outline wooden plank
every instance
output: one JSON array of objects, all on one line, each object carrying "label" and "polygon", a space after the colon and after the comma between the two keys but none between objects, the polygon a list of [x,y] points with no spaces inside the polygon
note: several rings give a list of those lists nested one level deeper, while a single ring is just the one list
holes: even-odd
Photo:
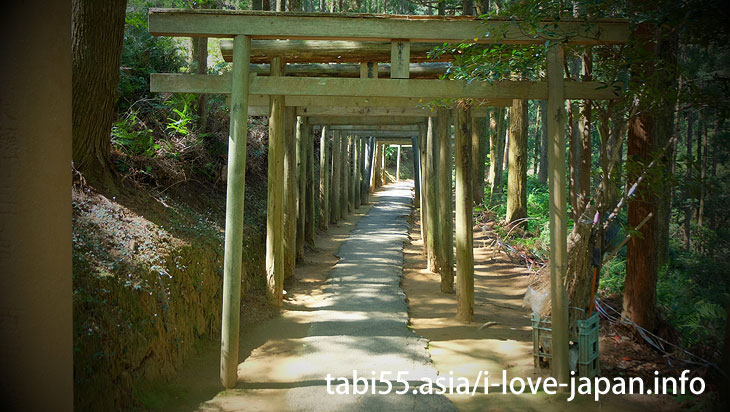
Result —
[{"label": "wooden plank", "polygon": [[390,78],[395,79],[407,79],[411,76],[409,75],[410,63],[410,42],[407,40],[393,40],[391,47],[391,56],[390,60],[391,64],[391,69]]},{"label": "wooden plank", "polygon": [[[288,64],[286,68],[286,75],[292,77],[328,77],[351,78],[363,78],[361,75],[362,68],[360,64],[340,63],[308,63],[304,64]],[[409,64],[409,78],[428,79],[438,79],[445,73],[450,66],[450,63],[442,62],[429,62],[425,63],[413,63]],[[268,76],[270,72],[270,64],[252,64],[250,70],[258,76]],[[385,63],[373,68],[373,71],[378,70],[378,77],[387,78],[391,77],[391,64]],[[366,65],[371,63],[362,63]]]},{"label": "wooden plank", "polygon": [[229,137],[228,158],[225,232],[224,251],[223,286],[220,375],[223,386],[230,389],[236,386],[238,379],[238,355],[239,343],[241,282],[244,217],[244,203],[247,135],[248,123],[248,87],[250,39],[244,36],[236,36],[235,41],[233,70],[236,80],[234,85],[235,92],[231,95],[230,133]]},{"label": "wooden plank", "polygon": [[411,145],[411,138],[407,137],[403,137],[405,138],[376,138],[377,141],[384,144],[392,145],[405,146],[410,147]]},{"label": "wooden plank", "polygon": [[420,162],[419,157],[420,151],[418,147],[418,137],[416,136],[411,137],[412,156],[413,160],[414,182],[414,198],[413,202],[415,208],[420,208],[420,181],[421,179],[419,167]]},{"label": "wooden plank", "polygon": [[556,377],[560,383],[568,383],[570,370],[568,360],[569,338],[568,300],[564,282],[567,266],[567,216],[565,162],[565,98],[562,79],[564,75],[564,51],[562,46],[556,43],[548,47],[547,70],[549,83],[548,114],[548,155],[550,206],[550,258],[552,321],[552,375]]},{"label": "wooden plank", "polygon": [[[419,117],[424,118],[428,116],[435,116],[437,112],[437,108],[399,107],[351,107],[333,106],[331,107],[297,107],[297,114],[300,116],[315,116],[319,117],[328,116],[371,116],[375,117],[380,116],[403,117]],[[488,111],[488,107],[477,107],[473,109],[473,117],[482,118],[487,116]],[[504,103],[508,103],[505,98]],[[248,112],[251,113],[251,108]]]},{"label": "wooden plank", "polygon": [[[389,61],[391,54],[391,41],[371,42],[332,40],[253,40],[252,45],[251,62],[260,64],[267,63],[274,57],[279,57],[288,62],[295,63],[342,63],[384,62]],[[411,62],[444,62],[451,61],[455,58],[450,52],[437,56],[428,56],[432,51],[443,43],[415,43],[410,45]],[[226,62],[230,62],[232,57],[232,41],[227,39],[221,39],[220,44],[221,55]],[[374,69],[383,74],[379,77],[390,77],[390,70],[384,71],[382,67],[378,67],[377,63],[373,63]]]},{"label": "wooden plank", "polygon": [[320,229],[325,231],[328,230],[330,201],[329,196],[329,170],[331,161],[328,155],[330,151],[330,145],[329,140],[327,137],[328,130],[326,126],[321,128],[320,147],[320,180],[319,184],[320,220]]},{"label": "wooden plank", "polygon": [[[266,249],[267,295],[269,302],[274,305],[281,305],[283,297],[284,261],[283,237],[284,233],[283,217],[284,199],[283,193],[285,136],[285,105],[283,96],[272,96],[271,112],[269,120],[268,176],[267,187],[267,226]],[[277,63],[274,67],[281,67]]]},{"label": "wooden plank", "polygon": [[405,138],[413,136],[417,136],[418,132],[416,131],[402,131],[362,130],[351,130],[348,132],[354,135],[373,137],[382,138]]},{"label": "wooden plank", "polygon": [[414,117],[396,116],[377,116],[368,115],[364,116],[310,116],[309,119],[310,124],[317,125],[341,126],[354,125],[414,125],[425,122],[427,118],[415,116]]},{"label": "wooden plank", "polygon": [[456,268],[457,288],[457,311],[456,318],[462,322],[469,323],[473,321],[474,307],[474,275],[472,197],[471,149],[471,135],[470,131],[471,121],[468,110],[455,109],[456,114],[454,122],[456,179]]},{"label": "wooden plank", "polygon": [[417,131],[417,125],[369,125],[365,124],[363,125],[330,125],[330,130],[338,130],[357,131],[362,132],[373,131],[371,132],[380,131],[389,131],[402,132],[404,137]]},{"label": "wooden plank", "polygon": [[440,223],[439,232],[440,241],[437,243],[440,256],[440,291],[449,294],[454,291],[454,277],[453,224],[452,160],[450,122],[449,110],[439,109],[437,114],[438,120],[438,146],[439,151],[437,173],[439,199],[438,208],[438,214]]},{"label": "wooden plank", "polygon": [[[311,78],[285,77],[279,78],[254,76],[251,80],[250,92],[255,95],[356,97],[353,101],[364,98],[384,97],[389,98],[411,98],[411,107],[424,106],[432,99],[445,98],[507,99],[538,99],[543,100],[547,98],[547,82],[515,81],[498,81],[493,83],[476,81],[469,84],[461,80],[386,79]],[[197,75],[152,73],[150,86],[152,92],[173,92],[196,93],[229,94],[231,89],[229,75]],[[620,85],[607,86],[599,82],[578,82],[564,80],[564,95],[566,99],[589,99],[596,100],[620,98]],[[371,101],[364,100],[359,104],[348,104],[343,106],[357,107],[362,106],[378,106]],[[380,106],[391,107],[400,105],[386,99],[378,101]],[[294,100],[288,104],[294,106],[313,106],[313,104],[299,104],[310,101],[302,100]],[[252,106],[263,105],[264,101],[259,102],[257,97]],[[334,106],[330,103],[323,106]]]},{"label": "wooden plank", "polygon": [[515,21],[493,19],[486,21],[475,17],[413,16],[372,15],[362,14],[284,13],[256,11],[222,10],[160,9],[150,8],[148,26],[151,34],[184,37],[231,37],[242,34],[258,39],[344,40],[365,41],[389,41],[393,39],[408,39],[412,42],[437,43],[471,41],[478,43],[524,44],[542,44],[547,40],[567,40],[571,44],[617,44],[627,42],[629,37],[628,22],[615,20],[604,20],[589,24],[582,21],[541,22],[538,27],[543,29],[541,35],[529,34]]}]

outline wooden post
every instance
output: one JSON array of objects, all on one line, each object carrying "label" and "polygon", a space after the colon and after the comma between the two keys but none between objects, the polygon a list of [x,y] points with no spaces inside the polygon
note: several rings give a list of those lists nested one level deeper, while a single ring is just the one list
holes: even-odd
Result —
[{"label": "wooden post", "polygon": [[340,136],[341,144],[340,142],[341,158],[341,182],[340,186],[341,196],[341,210],[340,217],[344,219],[347,216],[349,209],[349,155],[348,151],[349,145],[349,136]]},{"label": "wooden post", "polygon": [[452,174],[450,120],[449,111],[445,109],[438,109],[438,139],[439,152],[437,173],[439,200],[438,208],[440,241],[438,243],[441,281],[440,287],[442,293],[453,293],[454,287],[453,222],[452,195],[452,183],[451,178]]},{"label": "wooden post", "polygon": [[338,223],[340,215],[340,198],[341,192],[340,188],[341,182],[341,149],[340,151],[341,145],[340,130],[333,130],[332,149],[332,174],[331,185],[332,201],[330,213],[330,221],[334,224]]},{"label": "wooden post", "polygon": [[[266,262],[267,278],[267,298],[273,305],[281,305],[283,296],[284,262],[283,236],[284,232],[283,218],[284,198],[283,193],[284,185],[285,115],[285,105],[284,96],[272,96],[269,123],[268,179]],[[283,62],[278,58],[273,58],[271,66],[273,75],[283,76]]]},{"label": "wooden post", "polygon": [[355,210],[360,208],[360,176],[361,172],[360,165],[360,160],[362,157],[362,153],[360,150],[362,146],[361,142],[362,138],[358,136],[353,136],[352,141],[352,151],[354,155],[352,159],[352,165],[353,169],[352,176],[352,206]]},{"label": "wooden post", "polygon": [[371,185],[370,189],[371,193],[379,186],[380,164],[380,160],[381,144],[376,141],[375,146],[373,162],[373,171],[371,181]]},{"label": "wooden post", "polygon": [[234,48],[228,159],[225,233],[224,254],[223,297],[221,343],[220,377],[223,386],[229,389],[235,387],[237,383],[240,313],[242,261],[243,230],[244,224],[244,205],[248,104],[250,49],[250,37],[239,35],[234,38]]},{"label": "wooden post", "polygon": [[426,158],[427,138],[426,140],[427,129],[425,124],[418,124],[419,154],[419,167],[421,176],[420,183],[420,193],[421,197],[420,202],[421,235],[423,242],[423,252],[425,256],[429,256],[428,239],[429,234],[427,230],[428,220],[428,204],[426,200],[426,181],[429,177],[426,173],[426,168],[425,166]]},{"label": "wooden post", "polygon": [[421,178],[420,169],[420,159],[419,161],[420,154],[418,138],[416,137],[412,137],[412,150],[414,177],[414,189],[415,193],[414,198],[414,208],[420,208],[420,182]]},{"label": "wooden post", "polygon": [[306,154],[307,138],[307,128],[306,117],[297,116],[296,121],[296,156],[297,172],[298,192],[297,190],[296,215],[296,261],[302,261],[304,254],[304,245],[305,241],[304,237],[306,217],[306,192],[307,188],[306,181],[307,158]]},{"label": "wooden post", "polygon": [[428,120],[426,138],[426,149],[424,179],[424,190],[426,203],[427,223],[426,228],[427,234],[426,238],[428,245],[427,262],[429,271],[436,273],[439,272],[440,263],[437,251],[437,244],[439,240],[438,227],[438,217],[437,200],[439,195],[438,191],[436,167],[438,160],[438,152],[435,151],[436,145],[436,139],[441,138],[437,134],[436,118],[430,116]]},{"label": "wooden post", "polygon": [[397,145],[397,153],[396,172],[396,182],[399,182],[400,180],[400,172],[401,152],[401,145]]},{"label": "wooden post", "polygon": [[297,128],[297,119],[295,113],[295,107],[287,106],[285,109],[285,137],[284,160],[284,194],[285,198],[284,215],[284,234],[283,238],[284,250],[284,277],[289,278],[293,277],[296,258],[298,238],[297,229],[297,214],[299,183],[297,175],[297,140],[296,136]]},{"label": "wooden post", "polygon": [[548,88],[548,135],[549,139],[548,156],[550,207],[550,255],[552,322],[552,374],[561,383],[567,383],[569,379],[568,348],[569,344],[568,325],[568,310],[567,293],[564,285],[564,281],[567,265],[567,221],[565,162],[565,104],[563,82],[564,73],[563,69],[564,51],[562,44],[551,42],[548,49],[547,62]]},{"label": "wooden post", "polygon": [[319,197],[320,203],[320,230],[328,230],[328,224],[330,219],[330,215],[329,211],[330,207],[329,188],[329,174],[330,160],[328,155],[329,147],[327,136],[327,127],[323,125],[321,129],[320,146],[320,193]]},{"label": "wooden post", "polygon": [[305,240],[311,247],[315,247],[315,206],[314,208],[315,196],[314,165],[314,135],[312,126],[303,118],[305,138],[303,140],[305,147],[306,166],[305,171],[305,184],[306,188],[305,203]]},{"label": "wooden post", "polygon": [[380,154],[380,158],[379,162],[380,166],[379,171],[380,171],[379,178],[380,186],[384,186],[386,183],[386,153],[387,145],[383,144],[381,144]]},{"label": "wooden post", "polygon": [[471,141],[470,125],[471,127],[470,110],[457,109],[455,119],[455,153],[456,175],[456,264],[457,286],[457,319],[468,324],[473,320],[474,292],[474,275],[472,202]]},{"label": "wooden post", "polygon": [[363,170],[361,192],[361,204],[368,204],[370,189],[372,170],[373,139],[369,137],[363,139]]}]

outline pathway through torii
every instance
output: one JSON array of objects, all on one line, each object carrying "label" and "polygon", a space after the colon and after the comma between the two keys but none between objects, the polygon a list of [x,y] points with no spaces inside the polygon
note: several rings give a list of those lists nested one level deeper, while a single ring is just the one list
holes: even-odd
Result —
[{"label": "pathway through torii", "polygon": [[[280,408],[301,411],[370,411],[377,410],[400,411],[456,411],[449,400],[442,395],[415,395],[411,392],[424,377],[436,380],[438,372],[432,364],[426,347],[427,340],[414,334],[407,326],[408,316],[405,295],[399,285],[402,274],[403,244],[407,239],[407,216],[410,212],[412,180],[387,186],[374,195],[375,204],[341,246],[338,255],[341,259],[329,273],[324,298],[314,307],[303,308],[304,322],[309,324],[308,336],[301,338],[273,339],[256,349],[238,368],[239,383],[235,389],[227,391],[202,405],[201,410],[235,410],[244,404],[248,410]],[[335,394],[341,382],[332,379],[328,395],[327,377],[347,377],[352,384],[353,371],[367,379],[368,394],[356,394],[342,395]],[[382,372],[392,373],[383,377],[394,385],[387,395],[372,393],[372,376],[380,381]],[[407,393],[401,395],[394,393],[403,389],[396,381],[398,371],[407,372],[401,376],[412,384]],[[387,383],[377,383],[376,391],[386,391]],[[362,381],[358,388],[365,389]]]}]

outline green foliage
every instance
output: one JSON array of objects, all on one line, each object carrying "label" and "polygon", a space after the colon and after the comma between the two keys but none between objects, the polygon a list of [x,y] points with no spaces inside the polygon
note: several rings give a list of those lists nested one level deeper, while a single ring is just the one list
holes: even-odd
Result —
[{"label": "green foliage", "polygon": [[154,156],[156,151],[160,146],[155,143],[153,134],[151,129],[146,128],[142,122],[137,117],[138,112],[133,110],[121,119],[113,124],[111,132],[111,142],[114,148],[130,155],[137,155]]},{"label": "green foliage", "polygon": [[167,129],[170,130],[179,135],[188,135],[190,131],[189,127],[192,125],[197,117],[193,113],[193,106],[197,98],[197,96],[193,94],[174,94],[173,97],[165,101],[165,106],[172,110],[176,118],[168,118]]}]

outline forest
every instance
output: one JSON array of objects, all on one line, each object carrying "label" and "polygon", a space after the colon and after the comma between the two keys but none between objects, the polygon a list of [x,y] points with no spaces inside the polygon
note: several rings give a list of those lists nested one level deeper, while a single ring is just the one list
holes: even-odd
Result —
[{"label": "forest", "polygon": [[[601,314],[602,336],[626,336],[650,358],[634,363],[627,358],[604,361],[604,375],[623,376],[655,364],[672,371],[684,364],[709,383],[709,395],[690,399],[675,396],[678,407],[712,411],[727,394],[730,369],[730,279],[722,263],[730,261],[730,121],[730,8],[725,0],[646,1],[580,0],[295,0],[285,1],[185,0],[73,0],[73,276],[75,405],[78,410],[162,410],[165,399],[157,394],[198,353],[220,336],[229,125],[231,109],[224,94],[151,93],[149,75],[159,73],[222,75],[232,71],[222,52],[223,38],[152,36],[148,26],[149,8],[207,9],[452,16],[520,22],[521,31],[539,36],[550,32],[539,22],[626,19],[632,35],[626,45],[565,45],[565,79],[597,82],[621,95],[613,100],[568,100],[564,122],[568,217],[566,286],[571,307]],[[528,293],[543,294],[549,288],[550,220],[548,113],[546,100],[515,100],[507,107],[486,107],[486,117],[473,117],[471,139],[474,236],[488,232],[486,241],[529,280]],[[266,301],[267,173],[269,166],[269,116],[251,116],[248,120],[241,318],[252,325],[277,316],[278,310]],[[470,82],[546,81],[546,44],[480,44],[464,39],[463,43],[442,43],[428,52],[428,62],[448,62],[440,78]],[[414,149],[403,146],[399,180],[414,179]],[[481,104],[468,99],[422,101],[422,108],[456,108]],[[385,149],[387,180],[394,182],[398,148]],[[328,221],[315,200],[314,225],[322,237]],[[325,131],[316,126],[312,156],[319,160]],[[314,182],[319,182],[322,167],[317,159],[312,167]],[[285,288],[296,283],[293,264],[284,281]],[[313,238],[304,243],[307,253],[316,249]],[[444,262],[427,263],[433,273]]]}]

